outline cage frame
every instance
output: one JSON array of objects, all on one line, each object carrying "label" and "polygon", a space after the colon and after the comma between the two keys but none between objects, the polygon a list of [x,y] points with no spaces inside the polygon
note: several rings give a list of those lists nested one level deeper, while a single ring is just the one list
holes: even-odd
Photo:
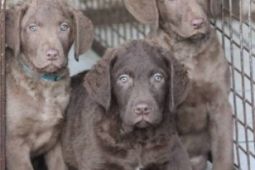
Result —
[{"label": "cage frame", "polygon": [[[239,16],[234,16],[232,8],[232,0],[218,0],[221,1],[228,1],[230,8],[226,9],[223,5],[221,11],[228,11],[228,16],[222,12],[219,17],[223,21],[221,25],[216,25],[218,24],[212,20],[212,24],[220,35],[221,40],[224,50],[225,48],[225,42],[227,38],[230,42],[230,59],[229,63],[231,68],[233,101],[234,105],[233,107],[234,113],[233,117],[235,129],[234,130],[237,136],[233,137],[235,153],[237,158],[236,163],[238,168],[241,165],[240,152],[243,152],[247,157],[248,170],[251,170],[251,163],[251,158],[255,158],[255,153],[249,150],[249,144],[247,143],[249,140],[248,133],[253,132],[253,143],[255,140],[255,77],[255,71],[252,71],[254,60],[255,62],[255,52],[251,49],[255,49],[252,45],[255,43],[251,38],[247,43],[243,37],[243,24],[249,25],[249,36],[252,37],[252,34],[255,34],[255,29],[252,31],[251,6],[252,0],[247,0],[250,4],[248,16],[248,20],[244,22],[241,16],[242,10],[242,2],[245,0],[240,0]],[[121,0],[106,0],[111,3],[114,1],[113,8],[108,7],[105,9],[94,10],[93,5],[90,7],[85,7],[83,12],[90,18],[91,18],[97,28],[97,34],[92,46],[92,50],[96,52],[99,56],[103,56],[105,49],[113,44],[120,44],[124,41],[126,41],[125,36],[118,32],[121,24],[132,23],[126,27],[128,28],[123,29],[124,34],[128,32],[128,29],[136,29],[138,32],[130,32],[131,37],[139,38],[143,38],[147,33],[145,26],[137,23],[135,20],[124,8]],[[0,0],[0,78],[0,170],[6,170],[6,158],[5,156],[6,152],[5,144],[6,128],[6,77],[5,38],[5,18],[6,0]],[[241,85],[244,89],[246,79],[250,80],[251,92],[251,101],[247,101],[247,94],[243,89],[239,94],[236,90],[235,75],[236,72],[241,75]],[[108,25],[112,26],[111,29],[120,37],[116,43],[112,40],[107,41],[106,38],[108,33],[102,28]],[[238,47],[240,50],[241,69],[237,68],[234,64],[234,56],[233,51],[234,47]],[[229,21],[232,20],[237,20],[239,17],[239,38],[240,42],[238,42],[233,38],[236,33]],[[240,120],[237,114],[237,100],[241,100],[244,110],[243,115],[245,121]],[[249,76],[244,70],[244,58],[243,60],[244,53],[248,53],[250,62],[249,64],[250,70]],[[239,145],[238,127],[243,126],[245,130],[244,134],[245,142],[243,147],[240,143]],[[247,124],[247,112],[246,114],[247,104],[251,107],[253,127]],[[100,18],[100,15],[108,17],[108,22],[104,19]],[[103,7],[104,5],[101,0],[94,0],[99,2],[100,1],[99,6]],[[229,29],[230,33],[226,34],[226,29]],[[86,3],[92,0],[82,0]],[[255,149],[255,144],[251,147]],[[125,16],[122,18],[117,16]],[[111,36],[116,36],[111,33]]]},{"label": "cage frame", "polygon": [[5,170],[6,168],[5,161],[6,163],[5,154],[5,137],[6,125],[5,127],[6,121],[6,89],[5,91],[6,85],[6,74],[5,69],[6,65],[5,56],[5,0],[0,0],[0,45],[0,170]]}]

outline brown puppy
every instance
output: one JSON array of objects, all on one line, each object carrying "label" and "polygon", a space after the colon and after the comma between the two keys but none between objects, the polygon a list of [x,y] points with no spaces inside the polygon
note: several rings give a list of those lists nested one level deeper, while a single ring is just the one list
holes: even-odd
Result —
[{"label": "brown puppy", "polygon": [[75,55],[78,56],[89,48],[93,38],[93,27],[91,21],[76,10],[70,8],[61,1],[39,0],[20,4],[7,11],[6,26],[7,30],[6,37],[8,46],[7,51],[7,129],[7,162],[8,170],[33,170],[30,158],[42,154],[46,153],[46,162],[49,170],[65,169],[64,163],[62,159],[61,148],[58,142],[58,137],[60,133],[65,109],[69,100],[69,86],[70,80],[67,65],[67,55],[72,44],[75,42]]},{"label": "brown puppy", "polygon": [[[213,160],[213,170],[231,170],[233,165],[232,136],[232,110],[228,101],[228,97],[230,90],[230,81],[229,66],[217,37],[216,32],[210,27],[207,14],[209,4],[202,0],[134,0],[126,0],[126,5],[129,10],[139,21],[156,26],[156,30],[149,39],[153,44],[158,44],[163,47],[172,50],[175,58],[180,62],[183,63],[188,71],[188,75],[192,83],[192,89],[181,106],[177,108],[177,127],[183,143],[188,151],[190,158],[194,170],[205,170],[209,152],[212,152]],[[218,1],[211,1],[212,3]]]},{"label": "brown puppy", "polygon": [[133,41],[118,49],[108,51],[103,58],[92,70],[87,73],[83,84],[76,84],[72,92],[70,104],[67,111],[67,118],[63,133],[63,140],[64,156],[67,163],[72,167],[81,170],[186,170],[190,170],[191,166],[189,162],[187,153],[184,150],[176,133],[172,110],[175,104],[180,103],[185,97],[187,93],[189,84],[187,80],[186,73],[182,66],[173,59],[170,54],[158,47],[154,47],[143,41]]}]

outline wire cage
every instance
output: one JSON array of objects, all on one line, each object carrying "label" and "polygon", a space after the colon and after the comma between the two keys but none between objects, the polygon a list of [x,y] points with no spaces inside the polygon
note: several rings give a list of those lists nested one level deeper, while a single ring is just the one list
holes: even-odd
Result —
[{"label": "wire cage", "polygon": [[96,27],[95,34],[96,32],[96,39],[93,45],[93,49],[100,55],[102,54],[104,48],[111,47],[116,47],[121,44],[131,39],[137,39],[144,38],[146,34],[150,31],[150,28],[137,22],[129,13],[126,9],[122,0],[82,0],[83,4],[81,6],[85,12],[85,14],[91,18]]},{"label": "wire cage", "polygon": [[255,52],[254,48],[255,22],[254,18],[255,10],[255,2],[251,0],[234,0],[226,2],[223,1],[222,14],[219,21],[214,24],[221,38],[222,45],[230,64],[232,75],[231,74],[232,82],[232,92],[230,98],[234,112],[233,119],[234,117],[234,134],[233,138],[234,146],[235,162],[239,169],[245,169],[250,170],[255,169],[255,146],[254,142],[255,136],[254,137],[255,127],[255,88]]},{"label": "wire cage", "polygon": [[[231,70],[232,90],[229,99],[233,107],[233,116],[234,120],[233,124],[234,130],[233,138],[234,148],[234,158],[237,169],[244,170],[255,170],[255,41],[255,0],[218,0],[222,2],[222,12],[217,19],[212,20],[212,26],[216,29],[223,48],[228,59]],[[140,39],[145,37],[150,30],[150,28],[137,22],[126,10],[122,0],[70,0],[74,6],[79,7],[94,22],[96,37],[92,48],[98,55],[102,56],[106,47],[116,47],[130,39]],[[5,120],[5,76],[4,72],[5,67],[4,52],[4,27],[4,8],[5,0],[0,0],[0,57],[0,140],[0,170],[5,170],[4,161],[4,140],[5,130],[4,126]]]}]

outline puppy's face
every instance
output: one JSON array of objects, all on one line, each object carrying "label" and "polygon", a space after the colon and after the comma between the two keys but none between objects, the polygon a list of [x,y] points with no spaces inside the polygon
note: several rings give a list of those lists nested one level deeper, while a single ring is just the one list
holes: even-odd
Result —
[{"label": "puppy's face", "polygon": [[66,12],[59,6],[55,3],[50,4],[45,2],[46,3],[35,4],[37,3],[32,4],[27,10],[21,22],[21,51],[24,55],[30,64],[32,64],[34,68],[38,70],[38,71],[52,73],[57,71],[67,65],[67,55],[70,48],[74,40],[74,33],[73,22],[70,13]]},{"label": "puppy's face", "polygon": [[158,9],[160,17],[160,21],[159,22],[163,24],[166,28],[163,29],[170,29],[172,30],[180,36],[184,38],[194,38],[196,39],[202,37],[208,33],[209,29],[210,28],[206,11],[207,5],[205,1],[203,0],[157,0]]},{"label": "puppy's face", "polygon": [[164,122],[162,120],[168,117],[168,114],[181,104],[188,94],[189,88],[189,81],[186,70],[178,61],[174,59],[170,52],[159,47],[151,44],[143,40],[134,40],[117,49],[108,49],[102,59],[89,71],[84,80],[84,86],[92,100],[100,106],[105,112],[107,114],[116,120],[115,117],[119,118],[124,131],[129,132],[136,128],[158,127],[159,124]]},{"label": "puppy's face", "polygon": [[166,103],[166,99],[168,92],[168,74],[166,62],[162,58],[153,56],[159,54],[147,52],[145,51],[149,49],[139,49],[135,52],[131,52],[126,54],[122,56],[119,56],[113,66],[111,74],[111,80],[113,87],[113,95],[119,107],[120,115],[122,122],[124,127],[131,128],[146,128],[150,126],[155,126],[161,122],[163,117],[163,112],[165,108]]}]

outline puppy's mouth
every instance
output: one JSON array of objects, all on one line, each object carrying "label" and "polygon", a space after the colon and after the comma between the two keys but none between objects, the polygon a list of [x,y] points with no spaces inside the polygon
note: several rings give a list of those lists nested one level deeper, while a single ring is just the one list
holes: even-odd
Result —
[{"label": "puppy's mouth", "polygon": [[58,71],[59,70],[61,70],[62,66],[56,65],[58,64],[51,63],[41,68],[39,68],[37,69],[41,72],[48,73],[54,73]]},{"label": "puppy's mouth", "polygon": [[152,126],[152,122],[150,122],[149,118],[145,116],[141,116],[137,118],[134,125],[136,126],[134,127],[141,128],[146,128],[150,126]]},{"label": "puppy's mouth", "polygon": [[207,37],[207,33],[198,33],[194,34],[187,39],[194,40],[201,40],[206,38]]},{"label": "puppy's mouth", "polygon": [[142,128],[146,128],[152,125],[148,122],[144,120],[141,121],[137,122],[135,125],[135,127]]}]

